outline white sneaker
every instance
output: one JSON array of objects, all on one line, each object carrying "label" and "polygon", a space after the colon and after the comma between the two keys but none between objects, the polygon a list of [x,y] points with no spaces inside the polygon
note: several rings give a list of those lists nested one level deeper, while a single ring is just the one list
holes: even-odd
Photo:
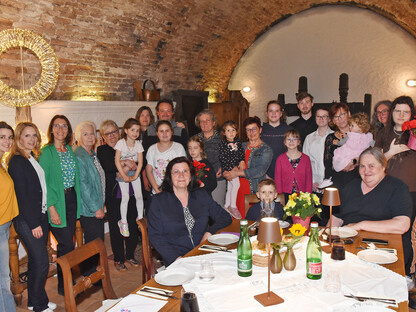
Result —
[{"label": "white sneaker", "polygon": [[127,223],[122,222],[122,220],[119,220],[118,223],[118,227],[119,225],[121,235],[125,237],[129,237],[130,236],[129,232],[129,228]]},{"label": "white sneaker", "polygon": [[[56,309],[57,307],[57,305],[56,304],[52,302],[48,302],[48,310],[49,308],[52,311]],[[33,306],[28,306],[28,310],[33,310]],[[47,309],[45,310],[43,311],[47,311]]]},{"label": "white sneaker", "polygon": [[52,312],[54,311],[49,308],[46,309],[40,312]]}]

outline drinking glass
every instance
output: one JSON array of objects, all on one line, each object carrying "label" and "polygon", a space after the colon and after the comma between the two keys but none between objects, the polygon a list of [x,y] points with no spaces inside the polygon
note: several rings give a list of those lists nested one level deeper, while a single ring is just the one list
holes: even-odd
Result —
[{"label": "drinking glass", "polygon": [[340,291],[341,287],[339,272],[334,268],[329,267],[326,276],[324,284],[324,289],[329,292],[335,293]]},{"label": "drinking glass", "polygon": [[334,260],[344,260],[345,258],[345,249],[344,242],[340,240],[334,240],[332,244],[331,258]]},{"label": "drinking glass", "polygon": [[192,292],[188,292],[183,289],[182,288],[181,295],[181,305],[180,312],[199,312],[199,308],[197,299],[196,294]]},{"label": "drinking glass", "polygon": [[213,260],[211,259],[205,259],[200,261],[200,269],[199,276],[200,280],[205,281],[212,281],[215,277],[215,275],[213,265]]}]

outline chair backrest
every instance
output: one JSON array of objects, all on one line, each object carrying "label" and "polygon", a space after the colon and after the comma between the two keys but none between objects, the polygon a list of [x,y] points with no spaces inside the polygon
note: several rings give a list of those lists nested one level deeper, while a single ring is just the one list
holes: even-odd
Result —
[{"label": "chair backrest", "polygon": [[153,278],[155,274],[154,261],[153,263],[152,251],[149,240],[148,236],[147,225],[147,218],[143,218],[139,220],[138,219],[137,223],[142,236],[142,279],[143,283]]},{"label": "chair backrest", "polygon": [[[246,215],[251,205],[256,203],[260,201],[256,194],[245,194],[245,213]],[[278,202],[285,206],[285,199],[284,194],[278,194],[276,200]]]},{"label": "chair backrest", "polygon": [[[106,299],[115,299],[117,298],[112,287],[109,273],[107,257],[105,246],[103,242],[100,238],[98,238],[58,258],[57,261],[61,267],[64,281],[65,301],[65,310],[68,312],[77,312],[75,297],[76,295],[89,288],[95,283],[100,280],[102,280],[102,286]],[[97,254],[99,254],[99,262],[95,272],[88,276],[84,277],[73,286],[73,279],[71,269],[72,268],[80,263]]]}]

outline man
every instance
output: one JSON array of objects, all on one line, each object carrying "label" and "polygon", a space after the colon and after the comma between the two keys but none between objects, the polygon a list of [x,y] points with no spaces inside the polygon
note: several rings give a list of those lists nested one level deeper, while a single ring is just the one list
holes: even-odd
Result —
[{"label": "man", "polygon": [[[159,120],[166,120],[172,123],[173,131],[172,141],[182,144],[185,149],[187,149],[188,135],[184,127],[183,123],[178,123],[173,120],[174,110],[173,101],[166,99],[162,99],[157,103],[156,108],[156,114]],[[152,124],[154,125],[149,126],[143,135],[143,146],[146,152],[150,146],[158,142],[158,138],[156,135],[156,123]]]},{"label": "man", "polygon": [[312,95],[306,92],[302,92],[297,95],[297,102],[298,102],[297,106],[301,114],[300,118],[290,124],[290,125],[300,133],[301,139],[303,144],[305,139],[307,135],[313,132],[317,129],[317,125],[312,113],[312,108],[314,104]]}]

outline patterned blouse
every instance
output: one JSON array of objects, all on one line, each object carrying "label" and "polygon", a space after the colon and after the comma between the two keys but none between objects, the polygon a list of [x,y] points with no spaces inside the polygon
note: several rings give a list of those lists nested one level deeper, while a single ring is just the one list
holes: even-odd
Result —
[{"label": "patterned blouse", "polygon": [[[302,157],[302,156],[296,159],[292,159],[287,156],[289,161],[293,168],[295,170],[299,163]],[[292,193],[294,192],[298,192],[299,190],[295,177],[292,183]]]},{"label": "patterned blouse", "polygon": [[70,188],[75,186],[75,171],[76,173],[75,166],[76,166],[74,158],[73,158],[68,150],[65,152],[58,152],[60,159],[61,168],[62,172],[63,182],[64,189]]}]

